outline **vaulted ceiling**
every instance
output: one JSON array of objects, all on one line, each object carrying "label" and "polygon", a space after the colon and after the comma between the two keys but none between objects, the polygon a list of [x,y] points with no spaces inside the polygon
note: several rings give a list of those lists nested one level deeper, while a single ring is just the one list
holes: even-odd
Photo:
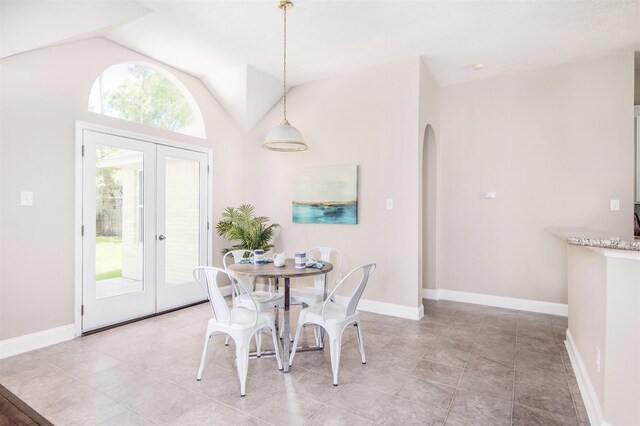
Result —
[{"label": "vaulted ceiling", "polygon": [[[291,86],[410,57],[421,57],[442,85],[541,67],[624,49],[640,51],[640,0],[518,1],[338,1],[298,0],[288,14],[288,78]],[[199,77],[240,126],[249,130],[282,96],[282,14],[273,1],[188,1],[184,0],[60,1],[1,0],[0,5],[1,41],[0,56],[4,57],[53,44],[89,37],[101,36],[167,64]],[[482,71],[473,70],[474,63],[486,64]]]}]

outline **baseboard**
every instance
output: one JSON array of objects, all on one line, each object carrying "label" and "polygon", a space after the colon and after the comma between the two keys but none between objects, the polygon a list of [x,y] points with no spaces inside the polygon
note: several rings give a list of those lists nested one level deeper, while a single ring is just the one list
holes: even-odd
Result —
[{"label": "baseboard", "polygon": [[[413,307],[364,299],[360,299],[357,309],[362,311],[385,315],[414,320],[420,320],[424,315],[424,307],[422,304],[418,307]],[[347,305],[349,298],[345,296],[336,296],[336,302]]]},{"label": "baseboard", "polygon": [[438,290],[432,289],[427,289],[423,288],[422,291],[422,299],[439,300],[440,298],[438,292]]},{"label": "baseboard", "polygon": [[434,300],[447,300],[505,308],[519,310],[563,316],[568,316],[568,305],[564,304],[526,299],[514,298],[475,293],[457,291],[442,289],[435,290],[431,289],[423,289],[422,294],[423,298]]},{"label": "baseboard", "polygon": [[583,362],[578,351],[571,333],[568,329],[566,335],[567,339],[565,343],[573,369],[584,403],[591,425],[610,426],[604,419],[601,407],[596,393],[590,380]]},{"label": "baseboard", "polygon": [[0,359],[1,359],[26,352],[72,339],[76,337],[74,324],[67,325],[29,334],[6,340],[0,341]]},{"label": "baseboard", "polygon": [[227,296],[231,295],[232,291],[232,289],[231,285],[227,285],[225,286],[219,287],[220,293],[221,291],[222,296]]}]

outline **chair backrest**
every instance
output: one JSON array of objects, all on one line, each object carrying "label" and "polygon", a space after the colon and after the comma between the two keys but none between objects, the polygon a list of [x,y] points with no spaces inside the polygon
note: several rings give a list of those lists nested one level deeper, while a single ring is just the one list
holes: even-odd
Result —
[{"label": "chair backrest", "polygon": [[[333,282],[327,282],[329,290],[342,278],[340,273],[343,257],[341,252],[337,249],[329,247],[316,247],[307,251],[307,259],[319,259],[325,262],[331,262],[333,259],[333,271],[334,275]],[[325,275],[317,275],[314,280],[314,288],[324,288],[325,279]]]},{"label": "chair backrest", "polygon": [[223,265],[225,270],[228,269],[230,258],[233,257],[233,263],[237,263],[243,258],[252,256],[253,252],[251,250],[241,249],[239,250],[232,250],[226,253],[223,257]]},{"label": "chair backrest", "polygon": [[[231,257],[233,257],[233,263],[238,263],[241,259],[250,257],[254,254],[251,250],[243,249],[237,250],[232,250],[226,253],[223,257],[223,263],[224,269],[228,272],[228,267],[231,263]],[[234,301],[237,296],[241,293],[234,275],[230,275],[232,290],[232,297]]]},{"label": "chair backrest", "polygon": [[223,274],[228,275],[227,271],[214,267],[197,267],[193,269],[193,274],[196,281],[203,289],[207,295],[215,317],[217,322],[226,324],[230,324],[230,312],[225,300],[219,289],[218,280],[218,275]]},{"label": "chair backrest", "polygon": [[360,281],[348,301],[346,311],[346,317],[352,316],[355,312],[358,304],[367,284],[369,278],[376,268],[376,264],[367,264],[355,268],[344,277],[334,288],[323,305],[322,312],[323,317],[327,303],[329,303],[334,296],[338,289],[353,276],[356,272],[361,271],[361,276]]},{"label": "chair backrest", "polygon": [[234,285],[234,291],[238,291],[239,294],[247,294],[254,305],[255,309],[254,311],[256,324],[257,322],[257,308],[256,303],[247,287],[239,277],[231,273],[220,268],[212,267],[196,267],[193,271],[194,278],[206,292],[215,318],[217,322],[228,325],[231,323],[231,316],[229,308],[219,288],[218,281],[218,276],[222,274],[227,275],[229,279]]}]

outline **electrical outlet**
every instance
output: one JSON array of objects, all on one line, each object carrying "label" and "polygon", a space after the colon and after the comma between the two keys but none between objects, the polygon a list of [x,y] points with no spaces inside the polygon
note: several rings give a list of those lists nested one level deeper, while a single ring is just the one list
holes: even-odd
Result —
[{"label": "electrical outlet", "polygon": [[595,360],[597,372],[600,373],[601,367],[601,360],[600,351],[599,347],[596,346],[596,349]]},{"label": "electrical outlet", "polygon": [[19,194],[21,195],[20,201],[20,205],[23,206],[33,206],[33,192],[29,191],[23,191]]},{"label": "electrical outlet", "polygon": [[392,199],[386,199],[386,209],[391,210],[394,208],[394,203]]}]

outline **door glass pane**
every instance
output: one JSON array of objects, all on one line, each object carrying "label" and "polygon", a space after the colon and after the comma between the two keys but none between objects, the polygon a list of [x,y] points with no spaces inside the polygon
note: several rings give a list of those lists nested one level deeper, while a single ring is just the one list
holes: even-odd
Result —
[{"label": "door glass pane", "polygon": [[200,205],[200,177],[199,162],[180,158],[166,157],[166,178],[165,182],[166,200],[166,211],[165,228],[166,232],[165,249],[165,286],[170,287],[193,282],[192,271],[199,263]]},{"label": "door glass pane", "polygon": [[95,264],[96,270],[95,289],[96,299],[100,299],[143,291],[143,234],[144,230],[143,199],[143,153],[109,146],[96,145],[96,229]]}]

